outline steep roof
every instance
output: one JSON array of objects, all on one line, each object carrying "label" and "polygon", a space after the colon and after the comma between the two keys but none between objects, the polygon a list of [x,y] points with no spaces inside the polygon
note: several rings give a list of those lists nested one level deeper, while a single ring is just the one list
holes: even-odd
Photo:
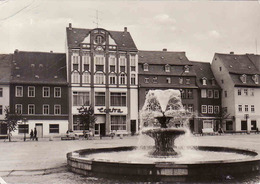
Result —
[{"label": "steep roof", "polygon": [[[211,69],[211,67],[210,63],[204,62],[198,62],[192,61],[193,65],[193,67],[195,71],[197,77],[196,78],[196,82],[198,86],[198,87],[203,88],[220,88],[220,87],[215,79],[215,78]],[[208,79],[207,80],[207,85],[203,85],[202,80],[204,78]],[[214,83],[212,83],[212,78],[214,81]]]},{"label": "steep roof", "polygon": [[191,65],[191,63],[188,59],[185,54],[185,52],[180,52],[162,51],[144,51],[140,50],[138,56],[139,56],[138,61],[138,62],[142,64],[146,63],[149,64],[161,64],[178,65]]},{"label": "steep roof", "polygon": [[66,69],[66,57],[65,53],[52,53],[36,52],[32,52],[16,51],[14,54],[14,60],[12,64],[11,81],[13,83],[23,83],[54,84],[67,84]]},{"label": "steep roof", "polygon": [[257,68],[253,62],[251,61],[247,55],[228,54],[223,54],[217,53],[215,55],[219,57],[226,68],[230,73],[241,74],[260,74],[259,70]]},{"label": "steep roof", "polygon": [[[137,51],[137,48],[132,38],[130,33],[126,31],[112,31],[106,30],[104,31],[108,31],[111,36],[115,41],[117,45],[119,50],[132,51]],[[76,48],[80,47],[80,42],[81,44],[84,40],[90,33],[93,29],[72,28],[68,28],[67,26],[66,30],[67,36],[67,43],[69,48]]]},{"label": "steep roof", "polygon": [[11,64],[13,56],[12,54],[0,54],[0,83],[4,84],[8,84],[10,82],[11,70]]}]

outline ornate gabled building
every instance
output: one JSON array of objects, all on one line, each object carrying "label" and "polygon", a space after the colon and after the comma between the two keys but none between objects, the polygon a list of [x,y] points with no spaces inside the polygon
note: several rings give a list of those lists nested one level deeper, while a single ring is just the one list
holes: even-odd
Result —
[{"label": "ornate gabled building", "polygon": [[[198,94],[198,88],[196,85],[196,74],[193,68],[193,63],[189,61],[184,52],[171,52],[164,49],[161,51],[139,51],[139,61],[138,68],[139,73],[138,77],[139,85],[139,109],[141,109],[143,105],[145,100],[145,96],[148,91],[152,89],[175,89],[180,90],[181,94],[182,102],[185,108],[194,113],[198,111],[198,102],[197,98]],[[193,118],[195,119],[190,119],[190,126],[192,132],[199,132],[199,128],[198,126],[197,119]]]},{"label": "ornate gabled building", "polygon": [[213,130],[218,131],[221,126],[221,114],[222,110],[221,105],[221,89],[216,80],[212,72],[210,63],[202,62],[191,62],[193,63],[193,67],[196,73],[196,83],[198,87],[198,105],[199,107],[197,112],[196,117],[198,120],[198,129],[201,130],[207,128],[213,128]]},{"label": "ornate gabled building", "polygon": [[10,94],[10,112],[13,113],[15,112],[22,115],[22,120],[18,125],[18,129],[12,134],[15,136],[24,136],[24,133],[28,135],[31,129],[37,128],[38,135],[39,138],[47,136],[58,136],[62,133],[65,133],[68,129],[68,86],[66,72],[66,53],[60,54],[61,53],[29,52],[20,51],[16,50],[13,55],[11,67]]},{"label": "ornate gabled building", "polygon": [[229,116],[225,119],[224,123],[224,129],[227,131],[254,131],[260,128],[260,104],[258,100],[260,97],[260,89],[259,78],[260,72],[259,67],[260,59],[259,55],[246,54],[242,55],[235,54],[232,52],[229,54],[223,54],[215,53],[212,63],[212,70],[215,76],[218,83],[222,89],[222,106],[225,110],[225,111]]},{"label": "ornate gabled building", "polygon": [[3,121],[5,118],[5,113],[4,111],[6,107],[9,107],[10,103],[9,105],[10,96],[9,98],[10,90],[10,82],[11,68],[11,64],[13,56],[12,54],[1,54],[0,57],[0,135],[4,135],[3,136],[7,135],[7,127],[5,123],[3,123]]},{"label": "ornate gabled building", "polygon": [[67,60],[67,70],[69,86],[69,128],[72,130],[81,130],[84,128],[80,122],[79,117],[79,107],[83,105],[88,106],[92,105],[97,119],[95,125],[95,135],[107,135],[114,131],[119,131],[126,134],[137,131],[138,125],[138,66],[138,50],[130,34],[126,28],[122,31],[109,31],[101,28],[91,29],[85,29],[73,28],[70,23],[66,30],[67,38],[66,48]]}]

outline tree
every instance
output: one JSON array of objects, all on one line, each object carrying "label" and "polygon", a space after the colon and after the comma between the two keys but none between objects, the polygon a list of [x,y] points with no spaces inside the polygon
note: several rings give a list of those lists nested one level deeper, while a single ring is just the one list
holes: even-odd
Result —
[{"label": "tree", "polygon": [[83,105],[79,108],[78,109],[80,114],[79,115],[80,119],[80,123],[83,124],[84,128],[84,130],[89,130],[90,127],[93,127],[95,122],[96,122],[96,118],[94,114],[94,109],[91,105],[88,107]]},{"label": "tree", "polygon": [[7,131],[9,142],[11,142],[11,134],[12,136],[11,132],[15,131],[17,129],[17,125],[18,121],[22,119],[21,115],[16,113],[12,114],[10,111],[9,107],[5,107],[5,119],[4,121],[7,125]]}]

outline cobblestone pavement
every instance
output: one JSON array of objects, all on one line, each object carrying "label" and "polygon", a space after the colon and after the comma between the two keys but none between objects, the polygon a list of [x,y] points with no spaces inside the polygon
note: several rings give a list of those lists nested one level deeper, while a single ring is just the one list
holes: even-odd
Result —
[{"label": "cobblestone pavement", "polygon": [[[91,140],[85,140],[63,141],[59,139],[54,139],[53,141],[49,141],[49,139],[41,139],[37,142],[33,141],[28,141],[24,142],[19,139],[15,139],[14,142],[5,142],[0,139],[0,151],[1,155],[0,160],[0,177],[9,184],[10,183],[73,183],[77,184],[88,183],[107,183],[106,180],[99,179],[94,177],[84,177],[68,172],[66,165],[66,153],[76,150],[90,148],[96,148],[120,146],[136,146],[138,142],[138,136],[129,136],[122,139],[116,138],[112,139],[105,136],[102,140],[97,139]],[[203,145],[224,146],[247,149],[255,150],[260,153],[260,135],[252,134],[250,135],[232,135],[210,136],[204,136],[192,137],[189,141],[194,144]]]}]

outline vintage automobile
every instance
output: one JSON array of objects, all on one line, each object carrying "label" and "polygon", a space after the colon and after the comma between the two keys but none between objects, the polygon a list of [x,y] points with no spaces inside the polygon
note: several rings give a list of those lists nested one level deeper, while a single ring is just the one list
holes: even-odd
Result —
[{"label": "vintage automobile", "polygon": [[72,131],[67,131],[66,134],[62,134],[61,139],[62,140],[75,140],[79,138],[79,136]]}]

